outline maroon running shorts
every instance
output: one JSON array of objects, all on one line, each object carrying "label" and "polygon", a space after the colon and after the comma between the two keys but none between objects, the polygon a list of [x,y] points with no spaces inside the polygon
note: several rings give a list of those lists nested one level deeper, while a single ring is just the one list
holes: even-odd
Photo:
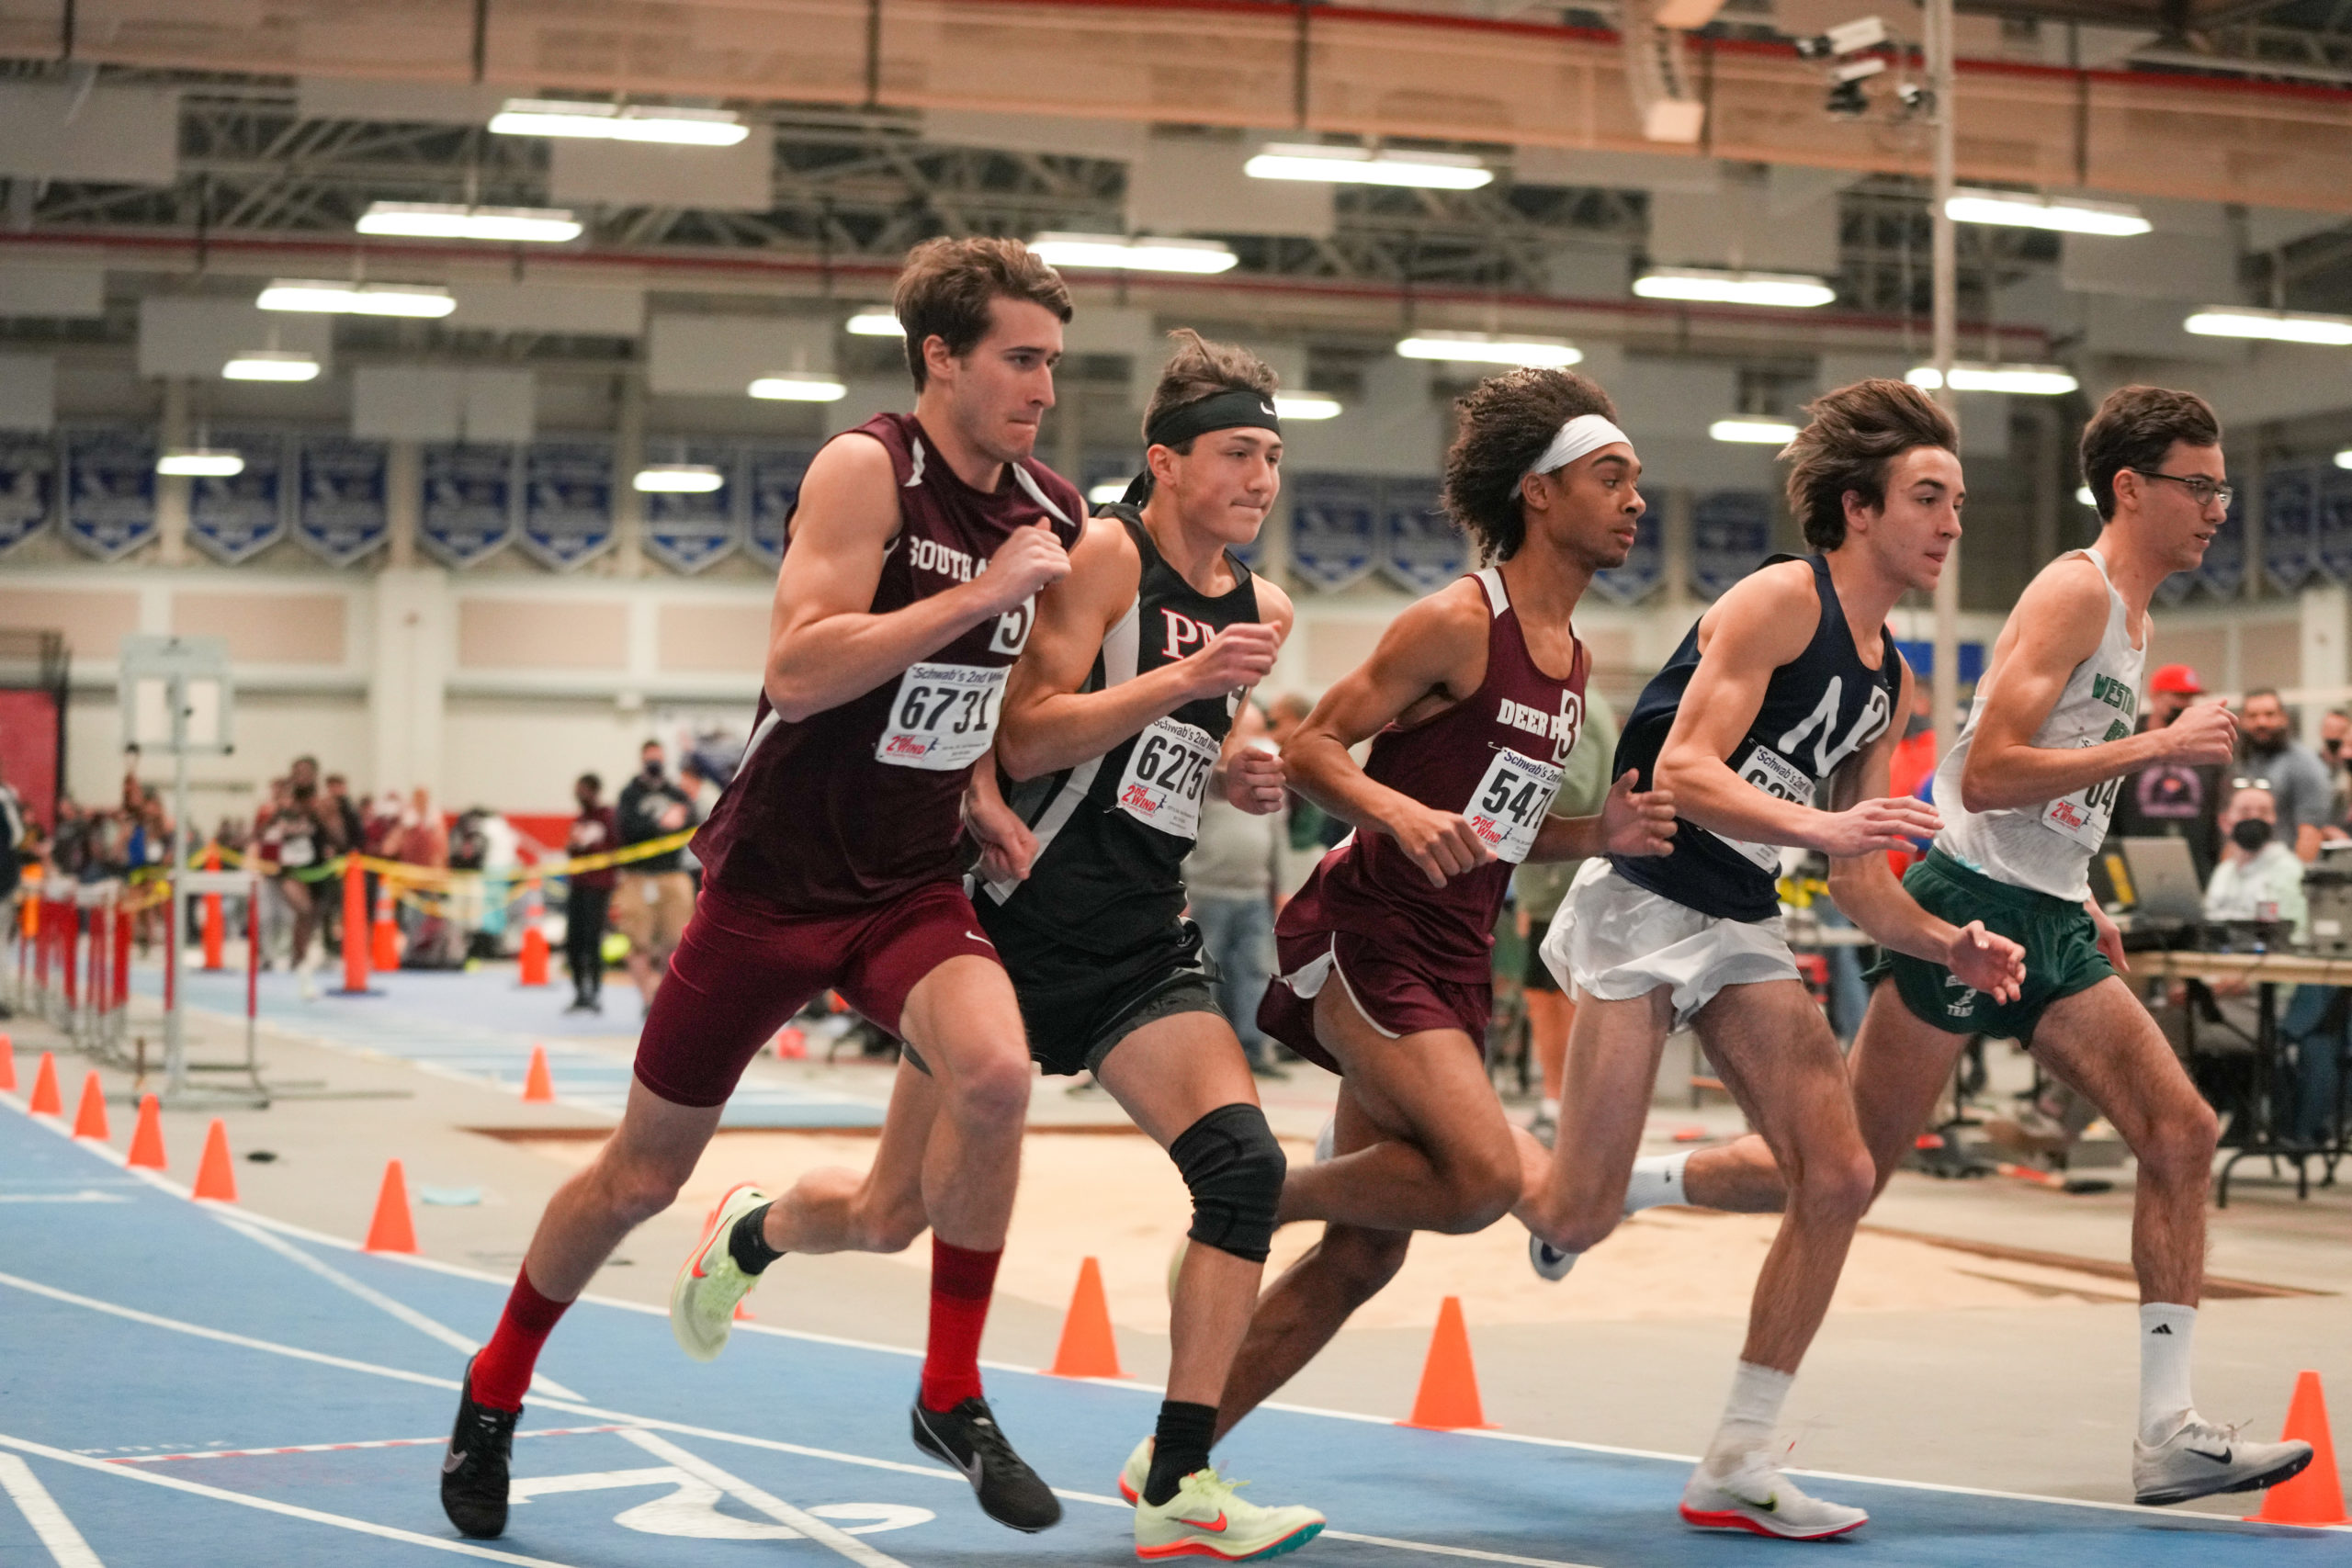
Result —
[{"label": "maroon running shorts", "polygon": [[930,883],[871,910],[839,916],[787,916],[707,884],[646,1019],[634,1065],[637,1078],[666,1101],[698,1108],[724,1104],[753,1055],[812,998],[827,989],[838,991],[849,1006],[884,1030],[896,1034],[906,998],[918,982],[951,957],[967,953],[998,962],[995,947],[980,935],[973,908],[957,882]]},{"label": "maroon running shorts", "polygon": [[1429,1031],[1450,1030],[1464,1032],[1483,1055],[1491,1010],[1491,985],[1434,977],[1385,954],[1378,943],[1359,935],[1314,931],[1276,942],[1280,972],[1267,987],[1257,1015],[1260,1029],[1303,1056],[1336,1073],[1343,1070],[1314,1035],[1315,998],[1325,985],[1341,985],[1374,1030],[1391,1038]]}]

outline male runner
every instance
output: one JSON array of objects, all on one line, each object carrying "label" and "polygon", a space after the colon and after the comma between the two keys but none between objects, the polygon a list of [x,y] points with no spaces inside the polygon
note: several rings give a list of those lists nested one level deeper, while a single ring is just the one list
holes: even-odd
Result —
[{"label": "male runner", "polygon": [[[1356,830],[1324,858],[1277,920],[1278,977],[1261,1004],[1261,1027],[1304,1055],[1342,1075],[1329,1160],[1287,1172],[1278,1219],[1328,1221],[1324,1236],[1261,1300],[1220,1402],[1222,1432],[1293,1376],[1400,1267],[1414,1230],[1473,1233],[1512,1208],[1542,1148],[1510,1126],[1482,1063],[1491,1001],[1491,937],[1513,866],[1525,860],[1662,852],[1672,831],[1672,801],[1618,780],[1598,817],[1551,818],[1546,811],[1581,729],[1588,658],[1569,618],[1594,572],[1623,562],[1642,513],[1637,459],[1600,386],[1566,370],[1524,369],[1485,381],[1460,401],[1458,433],[1445,461],[1445,506],[1491,564],[1410,606],[1392,623],[1369,660],[1333,686],[1283,749],[1295,785]],[[1347,749],[1370,738],[1370,760],[1359,767]]]},{"label": "male runner", "polygon": [[[1932,589],[1960,529],[1962,487],[1955,426],[1930,400],[1904,382],[1871,379],[1827,393],[1790,448],[1789,502],[1816,555],[1775,558],[1724,593],[1695,625],[1627,719],[1614,765],[1671,791],[1686,830],[1664,858],[1612,857],[1584,868],[1544,942],[1544,957],[1582,993],[1573,1026],[1558,1134],[1549,1165],[1521,1207],[1538,1271],[1556,1280],[1624,1213],[1661,1050],[1673,1029],[1694,1026],[1723,1080],[1791,1180],[1784,1219],[1755,1290],[1748,1333],[1723,1425],[1685,1489],[1680,1513],[1691,1525],[1806,1540],[1843,1534],[1867,1522],[1866,1513],[1808,1497],[1785,1478],[1766,1448],[1797,1365],[1824,1316],[1855,1226],[1870,1200],[1870,1171],[1836,1038],[1799,976],[1781,928],[1775,884],[1783,844],[1827,853],[1840,908],[1881,944],[1942,961],[1988,994],[2016,995],[2019,949],[1974,923],[1957,930],[1905,897],[1883,854],[1936,826],[1926,803],[1886,795],[1894,715],[1911,711],[1911,677],[1883,622],[1905,591]],[[1672,1200],[1730,1208],[1776,1207],[1778,1180],[1733,1159],[1650,1161],[1632,1206]],[[1813,807],[1826,782],[1831,809]]]},{"label": "male runner", "polygon": [[913,415],[882,414],[824,446],[806,474],[778,581],[762,698],[743,761],[695,844],[707,871],[702,897],[646,1022],[624,1120],[594,1161],[550,1201],[495,1334],[470,1365],[442,1483],[445,1509],[466,1535],[497,1536],[505,1522],[509,1440],[537,1351],[556,1322],[626,1233],[674,1201],[750,1057],[814,995],[830,987],[921,1055],[899,1068],[876,1160],[885,1169],[920,1163],[920,1186],[878,1205],[853,1171],[814,1171],[779,1201],[745,1187],[725,1197],[673,1289],[672,1326],[691,1355],[707,1360],[725,1344],[733,1308],[761,1270],[785,1251],[903,1250],[928,1223],[933,1233],[930,1335],[912,1423],[917,1446],[966,1473],[989,1516],[1024,1531],[1055,1524],[1060,1505],[1005,1441],[984,1400],[976,1359],[1017,1179],[1030,1072],[1015,996],[959,885],[958,815],[967,773],[989,745],[1006,675],[1028,633],[1036,591],[1065,574],[1084,505],[1070,485],[1030,457],[1071,307],[1059,277],[1014,241],[932,240],[910,253],[894,298],[918,394]]},{"label": "male runner", "polygon": [[[2086,866],[2103,840],[2123,778],[2153,763],[2194,768],[2230,761],[2236,727],[2224,704],[2192,705],[2168,727],[2132,733],[2152,594],[2168,574],[2198,567],[2231,502],[2217,418],[2198,396],[2136,385],[2110,394],[2083,434],[2080,462],[2104,523],[2096,545],[2053,560],[2030,585],[2001,631],[1966,725],[1939,770],[1934,791],[1946,824],[1904,886],[1925,908],[1947,919],[1973,919],[2024,944],[2028,976],[2021,995],[2002,994],[1941,964],[1898,953],[1884,964],[1852,1053],[1852,1089],[1881,1190],[1924,1125],[1967,1039],[1977,1034],[2024,1040],[2041,1063],[2109,1117],[2137,1159],[2132,1257],[2140,1286],[2141,1405],[2132,1467],[2136,1501],[2154,1505],[2268,1486],[2301,1472],[2312,1456],[2306,1442],[2251,1442],[2198,1415],[2190,1393],[2191,1340],[2205,1256],[2205,1198],[2218,1124],[2146,1010],[2116,972],[2128,969],[2116,927],[2090,898]],[[1764,1151],[1750,1145],[1727,1155],[1760,1164]]]},{"label": "male runner", "polygon": [[1010,682],[996,750],[1015,818],[1003,832],[993,777],[975,773],[975,822],[1008,866],[983,870],[975,902],[1018,992],[1034,1056],[1049,1074],[1090,1073],[1170,1156],[1193,1196],[1194,1220],[1171,1298],[1171,1367],[1154,1436],[1137,1446],[1120,1480],[1135,1513],[1136,1551],[1146,1559],[1196,1552],[1235,1562],[1276,1555],[1306,1543],[1324,1527],[1318,1512],[1249,1503],[1209,1462],[1216,1404],[1257,1295],[1286,1164],[1260,1105],[1247,1056],[1219,1005],[1199,929],[1185,917],[1182,873],[1209,790],[1260,816],[1283,808],[1282,765],[1271,750],[1244,750],[1233,733],[1233,714],[1271,667],[1294,618],[1289,598],[1232,555],[1255,537],[1278,492],[1282,444],[1272,370],[1248,351],[1182,332],[1144,418],[1148,469],[1130,495],[1088,523],[1065,579],[1039,595],[1037,624]]}]

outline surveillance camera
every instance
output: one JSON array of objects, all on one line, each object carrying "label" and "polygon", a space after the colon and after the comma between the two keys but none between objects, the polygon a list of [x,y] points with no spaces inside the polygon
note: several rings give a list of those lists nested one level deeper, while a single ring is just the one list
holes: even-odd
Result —
[{"label": "surveillance camera", "polygon": [[1843,62],[1832,69],[1831,77],[1832,81],[1840,84],[1857,82],[1884,72],[1887,68],[1887,62],[1879,56]]},{"label": "surveillance camera", "polygon": [[1824,36],[1833,52],[1840,55],[1853,53],[1875,47],[1886,41],[1889,36],[1887,28],[1880,17],[1873,16],[1864,17],[1830,28]]},{"label": "surveillance camera", "polygon": [[1913,114],[1932,112],[1935,96],[1927,86],[1918,83],[1905,82],[1898,85],[1895,91],[1898,101],[1905,111]]},{"label": "surveillance camera", "polygon": [[1795,40],[1794,47],[1799,58],[1810,61],[1826,58],[1835,51],[1828,36],[1825,34]]},{"label": "surveillance camera", "polygon": [[1860,79],[1840,81],[1830,88],[1825,103],[1825,111],[1833,118],[1850,119],[1862,118],[1868,111],[1868,101]]}]

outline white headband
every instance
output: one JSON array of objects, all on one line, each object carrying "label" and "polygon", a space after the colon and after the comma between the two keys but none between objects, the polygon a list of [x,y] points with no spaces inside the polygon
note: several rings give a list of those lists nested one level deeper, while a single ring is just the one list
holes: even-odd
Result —
[{"label": "white headband", "polygon": [[1564,424],[1540,457],[1521,477],[1555,471],[1601,447],[1619,442],[1631,446],[1630,438],[1615,423],[1601,415],[1589,413],[1575,417]]}]

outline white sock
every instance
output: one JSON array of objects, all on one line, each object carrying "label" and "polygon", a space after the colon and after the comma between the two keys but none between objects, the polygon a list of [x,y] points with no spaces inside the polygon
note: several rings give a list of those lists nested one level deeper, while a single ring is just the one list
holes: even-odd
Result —
[{"label": "white sock", "polygon": [[1705,1468],[1717,1476],[1729,1475],[1746,1459],[1765,1450],[1770,1441],[1794,1375],[1742,1360],[1738,1365],[1720,1427],[1705,1455]]},{"label": "white sock", "polygon": [[2140,1308],[2141,1382],[2141,1440],[2155,1445],[2173,1436],[2194,1407],[2191,1393],[2191,1344],[2198,1309],[2175,1303],[2143,1303]]},{"label": "white sock", "polygon": [[1641,1157],[1634,1162],[1623,1211],[1627,1216],[1653,1206],[1687,1203],[1683,1187],[1684,1168],[1696,1151],[1682,1151],[1678,1153]]},{"label": "white sock", "polygon": [[1539,1104],[1539,1115],[1541,1119],[1556,1123],[1561,1109],[1561,1101],[1555,1098],[1543,1098]]}]

